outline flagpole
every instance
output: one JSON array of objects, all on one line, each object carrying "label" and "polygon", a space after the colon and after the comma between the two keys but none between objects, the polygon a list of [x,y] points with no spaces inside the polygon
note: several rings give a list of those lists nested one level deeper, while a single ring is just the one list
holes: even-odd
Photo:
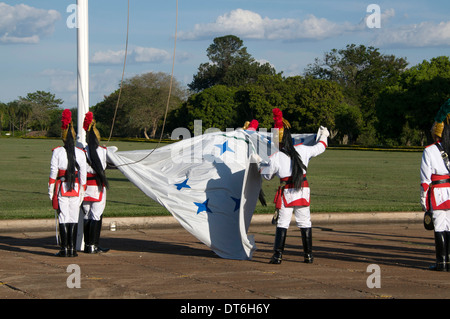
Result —
[{"label": "flagpole", "polygon": [[[86,147],[86,133],[83,128],[83,124],[85,115],[89,110],[89,35],[88,12],[88,0],[77,0],[77,147]],[[83,232],[84,218],[84,211],[80,208],[78,224],[76,249],[80,251],[84,250],[84,236]]]},{"label": "flagpole", "polygon": [[86,133],[83,128],[84,115],[89,111],[89,35],[88,12],[88,0],[77,0],[77,70],[78,68],[77,77],[77,111],[78,116],[77,123],[77,145],[85,147],[86,143],[85,139]]}]

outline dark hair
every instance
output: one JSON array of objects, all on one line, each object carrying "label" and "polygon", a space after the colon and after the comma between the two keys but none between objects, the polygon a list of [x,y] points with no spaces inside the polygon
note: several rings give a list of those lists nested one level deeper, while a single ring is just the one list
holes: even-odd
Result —
[{"label": "dark hair", "polygon": [[450,155],[450,125],[445,122],[442,134],[441,140],[441,144],[445,152]]},{"label": "dark hair", "polygon": [[96,179],[98,185],[102,185],[106,187],[107,188],[109,188],[109,184],[107,180],[106,175],[99,157],[97,151],[98,146],[99,148],[99,142],[94,132],[90,131],[87,135],[88,135],[88,144],[90,165],[96,173],[95,179]]},{"label": "dark hair", "polygon": [[284,131],[281,146],[280,144],[281,149],[280,150],[284,153],[291,158],[291,163],[292,173],[291,175],[294,186],[294,188],[301,189],[303,184],[303,169],[306,173],[306,167],[303,163],[301,159],[299,154],[294,147],[292,137],[289,130],[285,128]]},{"label": "dark hair", "polygon": [[75,186],[76,174],[76,169],[79,170],[79,166],[76,161],[75,148],[75,143],[73,135],[71,133],[71,128],[72,124],[70,124],[69,127],[66,139],[64,143],[64,147],[66,151],[68,163],[66,170],[65,176],[65,181],[68,186],[69,190],[73,190]]}]

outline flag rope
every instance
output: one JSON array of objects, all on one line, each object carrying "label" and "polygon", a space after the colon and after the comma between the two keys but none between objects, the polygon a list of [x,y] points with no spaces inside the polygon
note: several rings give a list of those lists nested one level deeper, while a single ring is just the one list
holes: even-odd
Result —
[{"label": "flag rope", "polygon": [[[152,149],[146,156],[139,160],[134,162],[113,166],[118,168],[118,166],[135,164],[146,159],[148,157],[160,146],[163,136],[170,103],[170,98],[171,98],[173,82],[175,62],[176,48],[177,40],[178,18],[178,0],[176,0],[176,16],[175,27],[174,46],[172,63],[172,67],[170,81],[168,96],[166,106],[163,123],[161,131],[159,140],[155,148]],[[106,144],[108,144],[111,138],[114,127],[116,117],[121,95],[125,70],[128,48],[129,28],[130,4],[130,0],[128,0],[127,19],[127,28],[126,45],[124,61],[121,83],[118,98],[116,105],[111,128],[110,133],[108,140]]]},{"label": "flag rope", "polygon": [[112,134],[114,127],[116,117],[119,104],[123,86],[124,74],[125,74],[126,62],[128,53],[128,49],[129,29],[130,7],[130,0],[128,0],[127,13],[127,25],[126,40],[125,51],[123,67],[121,81],[118,98],[116,105],[109,136],[108,140],[106,144],[108,144],[112,136]]}]

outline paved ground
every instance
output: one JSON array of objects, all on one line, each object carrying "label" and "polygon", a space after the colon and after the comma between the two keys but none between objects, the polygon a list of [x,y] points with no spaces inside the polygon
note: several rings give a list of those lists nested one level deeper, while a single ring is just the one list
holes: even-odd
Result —
[{"label": "paved ground", "polygon": [[[274,227],[268,222],[255,222],[248,232],[254,235],[258,248],[251,261],[240,261],[223,259],[218,257],[184,229],[173,223],[161,226],[126,229],[118,226],[116,232],[104,227],[101,245],[112,249],[108,253],[93,255],[81,253],[75,258],[58,258],[53,256],[57,251],[54,227],[47,230],[0,230],[0,299],[154,299],[197,300],[231,299],[268,301],[278,299],[445,299],[450,298],[450,272],[435,272],[427,269],[434,261],[433,233],[424,229],[419,219],[414,219],[382,223],[347,222],[331,223],[327,220],[314,222],[313,241],[315,260],[313,264],[303,264],[300,231],[293,226],[289,229],[283,263],[279,265],[271,265],[267,263],[271,256],[274,237]],[[67,286],[78,284],[75,278],[78,273],[80,288]],[[370,265],[378,265],[378,270],[371,270]],[[71,269],[72,263],[77,268]]]}]

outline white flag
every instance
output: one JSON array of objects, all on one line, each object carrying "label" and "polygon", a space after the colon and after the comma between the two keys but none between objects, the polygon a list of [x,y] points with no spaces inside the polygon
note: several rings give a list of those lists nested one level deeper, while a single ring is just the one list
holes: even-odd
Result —
[{"label": "white flag", "polygon": [[[277,150],[270,141],[271,135],[239,129],[231,132],[214,132],[179,141],[154,150],[118,151],[116,147],[108,147],[108,161],[114,165],[134,184],[148,196],[166,208],[184,228],[210,248],[220,257],[232,259],[251,259],[253,253],[256,248],[253,236],[247,235],[248,230],[261,188],[261,178],[253,154],[258,154],[264,162]],[[294,135],[295,142],[305,142],[314,141],[315,134]]]}]

